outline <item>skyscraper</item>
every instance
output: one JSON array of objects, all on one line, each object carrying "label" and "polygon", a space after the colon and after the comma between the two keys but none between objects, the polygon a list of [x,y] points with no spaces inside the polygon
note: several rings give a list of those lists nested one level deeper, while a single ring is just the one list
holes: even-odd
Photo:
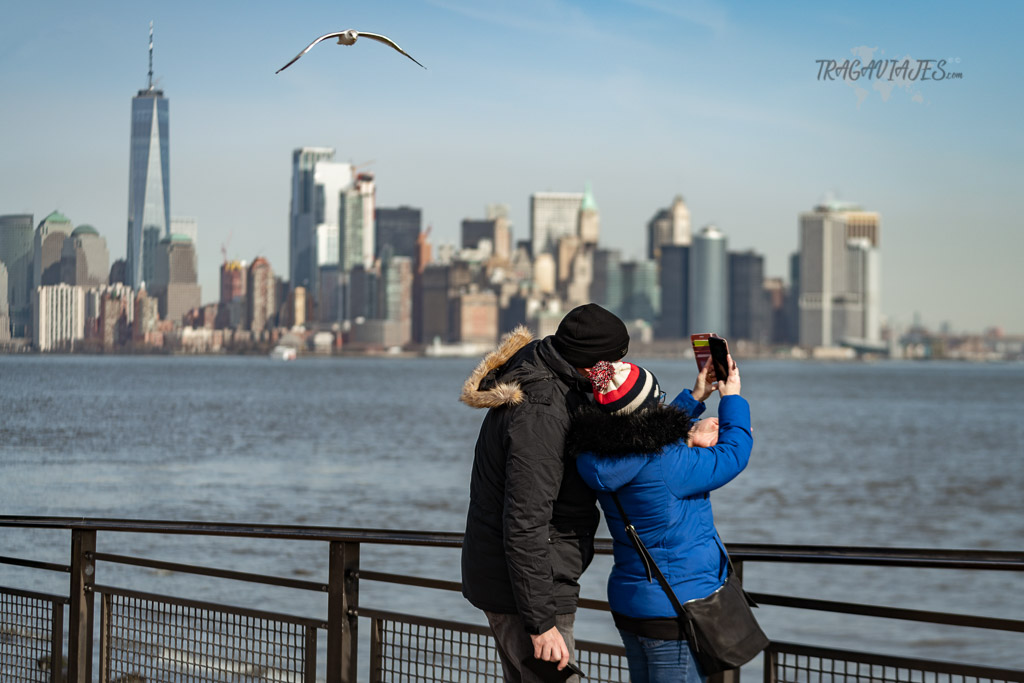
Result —
[{"label": "skyscraper", "polygon": [[728,279],[727,240],[724,234],[714,225],[707,225],[693,239],[690,252],[689,311],[691,333],[712,332],[725,337],[730,333],[728,327]]},{"label": "skyscraper", "polygon": [[63,284],[36,287],[32,294],[33,330],[33,342],[36,348],[41,351],[72,349],[75,342],[84,338],[85,324],[85,288]]},{"label": "skyscraper", "polygon": [[530,223],[532,256],[535,260],[541,253],[549,253],[553,251],[559,239],[564,236],[578,234],[579,215],[584,195],[580,193],[548,192],[539,192],[531,195],[530,202]]},{"label": "skyscraper", "polygon": [[73,285],[91,287],[107,284],[109,271],[109,253],[105,239],[91,225],[81,225],[74,229],[68,238],[64,240],[61,258],[61,281]]},{"label": "skyscraper", "polygon": [[416,259],[418,237],[422,227],[421,209],[405,206],[401,206],[397,208],[375,208],[375,237],[376,257],[387,246],[391,247],[395,256],[402,256]]},{"label": "skyscraper", "polygon": [[340,256],[338,262],[344,272],[358,265],[371,265],[375,254],[374,244],[375,188],[374,175],[367,173],[360,173],[355,179],[351,186],[341,193],[339,210],[340,220],[339,230]]},{"label": "skyscraper", "polygon": [[0,215],[0,262],[4,263],[7,269],[7,287],[4,293],[8,300],[13,336],[24,336],[26,326],[31,322],[31,298],[30,293],[34,286],[32,273],[33,263],[33,253],[34,219],[32,214]]},{"label": "skyscraper", "polygon": [[41,221],[34,234],[33,249],[33,269],[34,287],[59,284],[61,280],[61,260],[64,241],[70,236],[73,231],[71,221],[65,216],[55,210]]},{"label": "skyscraper", "polygon": [[833,201],[816,207],[813,211],[800,214],[799,300],[799,341],[802,346],[838,346],[845,340],[879,342],[879,327],[880,269],[877,255],[880,238],[880,217],[878,213],[864,211],[855,204]]},{"label": "skyscraper", "polygon": [[153,293],[158,298],[161,317],[180,325],[182,316],[201,304],[201,294],[200,287],[197,283],[197,269],[195,249],[188,237],[177,235],[172,235],[161,240],[155,265]]},{"label": "skyscraper", "polygon": [[764,285],[764,257],[751,250],[744,252],[728,253],[728,328],[730,337],[762,343],[770,343],[770,311]]},{"label": "skyscraper", "polygon": [[162,237],[169,236],[170,216],[169,103],[162,90],[154,88],[152,63],[153,51],[153,27],[150,23],[148,85],[132,99],[132,114],[129,176],[127,246],[127,284],[135,289],[154,276],[157,246]]},{"label": "skyscraper", "polygon": [[319,266],[337,264],[339,259],[340,202],[342,194],[352,185],[352,168],[350,164],[334,162],[335,150],[331,148],[305,147],[293,150],[291,203],[289,227],[289,277],[291,287],[303,286],[315,297],[319,279]]},{"label": "skyscraper", "polygon": [[248,323],[251,331],[262,331],[272,326],[276,308],[274,275],[269,263],[264,257],[256,257],[249,268],[247,285],[248,293]]},{"label": "skyscraper", "polygon": [[658,260],[660,255],[661,247],[665,245],[677,245],[686,246],[691,244],[691,234],[690,213],[681,195],[676,195],[670,208],[659,210],[648,224],[648,258]]},{"label": "skyscraper", "polygon": [[598,243],[600,234],[600,222],[599,211],[593,196],[590,184],[587,183],[583,197],[581,201],[578,220],[578,234],[583,245],[593,248]]},{"label": "skyscraper", "polygon": [[657,337],[664,339],[680,339],[689,337],[689,269],[690,247],[684,245],[664,244],[660,247],[659,274],[662,306],[658,325],[655,331]]},{"label": "skyscraper", "polygon": [[617,314],[626,321],[641,320],[652,322],[658,318],[661,308],[661,294],[656,262],[648,260],[621,263],[623,300],[621,310]]}]

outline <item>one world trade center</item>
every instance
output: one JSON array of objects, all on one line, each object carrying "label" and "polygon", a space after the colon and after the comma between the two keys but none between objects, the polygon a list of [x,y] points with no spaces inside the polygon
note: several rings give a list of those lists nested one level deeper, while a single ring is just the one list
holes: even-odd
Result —
[{"label": "one world trade center", "polygon": [[169,140],[169,101],[163,96],[163,91],[154,87],[152,62],[153,52],[153,26],[150,22],[148,86],[132,99],[128,208],[126,283],[134,289],[139,289],[142,283],[153,281],[158,242],[169,234],[170,215]]}]

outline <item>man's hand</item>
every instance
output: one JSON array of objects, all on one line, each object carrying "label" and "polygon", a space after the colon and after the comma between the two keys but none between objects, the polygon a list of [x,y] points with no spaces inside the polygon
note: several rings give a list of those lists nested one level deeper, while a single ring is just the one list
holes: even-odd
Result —
[{"label": "man's hand", "polygon": [[559,662],[558,669],[562,671],[569,662],[570,654],[562,636],[555,626],[540,635],[530,635],[534,646],[534,658],[548,661]]},{"label": "man's hand", "polygon": [[719,421],[717,417],[712,417],[701,420],[694,425],[688,437],[687,445],[694,447],[700,447],[709,448],[714,446],[718,443],[719,429]]},{"label": "man's hand", "polygon": [[704,366],[699,372],[694,386],[692,392],[693,398],[699,402],[703,402],[713,393],[714,389],[712,378],[713,371],[711,358],[709,357]]}]

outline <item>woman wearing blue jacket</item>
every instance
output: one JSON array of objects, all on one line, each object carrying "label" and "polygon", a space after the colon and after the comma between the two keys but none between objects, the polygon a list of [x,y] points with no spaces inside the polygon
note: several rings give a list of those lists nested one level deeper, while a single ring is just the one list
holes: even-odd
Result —
[{"label": "woman wearing blue jacket", "polygon": [[[690,649],[685,628],[659,582],[649,581],[640,557],[625,534],[623,520],[611,494],[616,492],[625,512],[681,602],[707,597],[724,583],[728,572],[724,549],[714,525],[709,493],[734,479],[747,466],[752,446],[749,405],[740,395],[741,381],[735,362],[729,357],[730,372],[727,379],[712,385],[710,362],[699,373],[693,390],[686,389],[667,405],[662,404],[665,397],[652,373],[628,362],[601,363],[590,371],[596,401],[576,415],[567,443],[584,481],[595,490],[614,541],[614,566],[608,581],[608,600],[627,652],[632,683],[695,682],[706,680]],[[718,420],[693,421],[705,410],[704,400],[717,388],[721,396]]]}]

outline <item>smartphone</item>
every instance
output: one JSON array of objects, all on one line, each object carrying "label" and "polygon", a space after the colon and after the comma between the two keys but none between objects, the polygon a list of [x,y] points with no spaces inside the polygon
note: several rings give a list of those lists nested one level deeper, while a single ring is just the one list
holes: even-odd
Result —
[{"label": "smartphone", "polygon": [[698,369],[702,370],[708,359],[712,359],[713,381],[718,381],[726,379],[729,373],[728,353],[729,354],[727,341],[723,338],[714,333],[691,334],[691,342]]},{"label": "smartphone", "polygon": [[558,662],[554,662],[537,659],[531,655],[522,660],[522,665],[536,675],[546,683],[559,683],[566,680],[573,675],[577,675],[581,678],[587,678],[581,669],[570,661],[564,669],[558,670]]},{"label": "smartphone", "polygon": [[728,357],[729,353],[727,341],[724,338],[716,336],[712,336],[708,339],[710,348],[713,368],[716,376],[719,381],[723,381],[729,376],[729,366]]}]

